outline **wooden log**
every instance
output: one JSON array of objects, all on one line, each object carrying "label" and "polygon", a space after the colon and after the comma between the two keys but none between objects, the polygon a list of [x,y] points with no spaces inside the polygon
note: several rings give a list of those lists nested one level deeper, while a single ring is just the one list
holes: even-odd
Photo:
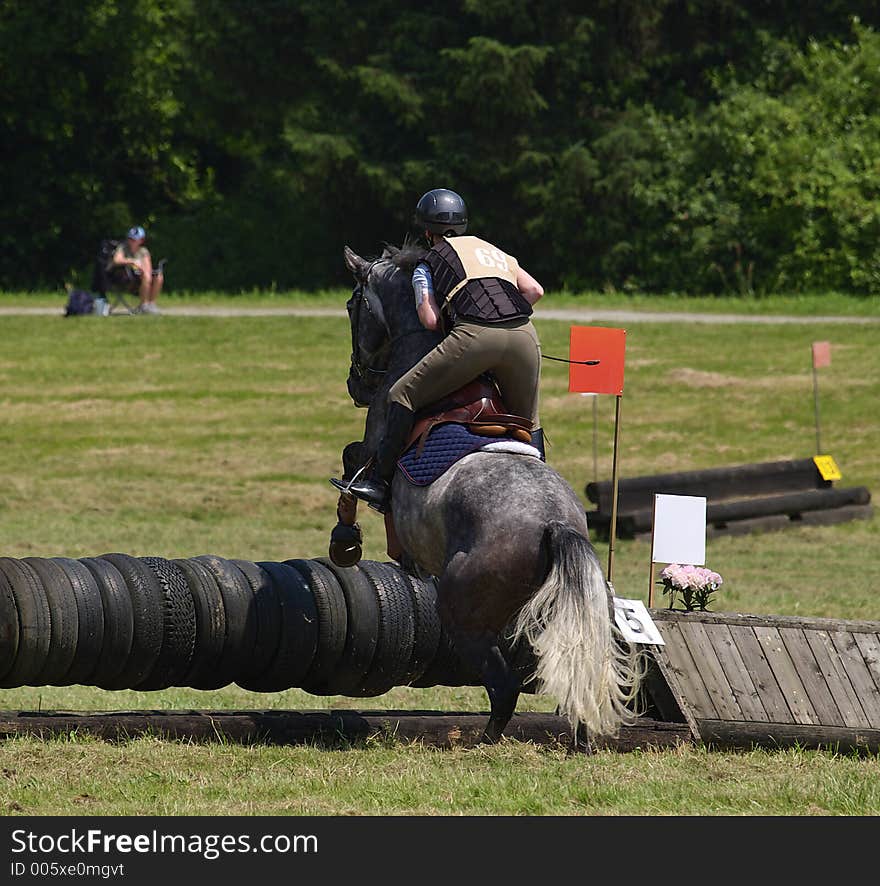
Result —
[{"label": "wooden log", "polygon": [[[470,746],[478,743],[490,714],[477,712],[317,710],[291,711],[182,711],[52,712],[0,711],[0,739],[24,734],[48,737],[73,733],[89,735],[109,741],[121,741],[147,734],[173,740],[196,741],[230,741],[242,744],[260,743],[286,745],[318,742],[333,745],[376,737],[403,742],[417,742],[436,747]],[[623,751],[651,746],[672,747],[691,741],[691,734],[686,724],[640,718],[633,726],[622,728],[617,736],[597,739],[592,747]],[[512,739],[546,745],[557,744],[571,749],[571,734],[565,719],[552,713],[515,713],[504,735]]]},{"label": "wooden log", "polygon": [[[779,514],[731,521],[721,524],[715,524],[707,523],[706,532],[708,538],[724,536],[737,536],[778,531],[792,527],[796,523],[786,514]],[[650,538],[650,532],[636,534],[637,538]],[[814,513],[833,513],[827,511]]]},{"label": "wooden log", "polygon": [[872,518],[874,510],[872,504],[859,504],[840,507],[831,510],[811,511],[806,511],[792,519],[792,525],[800,524],[805,525],[832,525],[853,520]]},{"label": "wooden log", "polygon": [[880,749],[880,729],[855,729],[844,727],[772,723],[738,722],[715,720],[699,720],[698,725],[700,738],[704,744],[716,749],[749,749],[756,747],[770,749],[796,747],[811,749],[824,749],[842,752],[877,753]]},{"label": "wooden log", "polygon": [[[779,515],[796,518],[807,512],[833,509],[855,505],[867,505],[870,501],[870,491],[864,486],[839,489],[829,488],[723,502],[707,502],[706,525],[721,526],[741,520]],[[618,515],[618,533],[620,537],[630,537],[650,531],[653,523],[653,506]]]},{"label": "wooden log", "polygon": [[[649,475],[618,480],[618,510],[623,511],[634,511],[652,507],[654,493],[705,496],[710,502],[756,495],[766,495],[831,487],[831,481],[823,480],[812,458],[748,464],[693,471]],[[611,514],[612,481],[586,483],[585,492],[589,501],[598,505],[601,512]]]}]

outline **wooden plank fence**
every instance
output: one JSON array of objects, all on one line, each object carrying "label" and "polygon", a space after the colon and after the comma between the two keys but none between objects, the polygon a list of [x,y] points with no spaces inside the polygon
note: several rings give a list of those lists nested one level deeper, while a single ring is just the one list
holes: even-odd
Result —
[{"label": "wooden plank fence", "polygon": [[650,611],[666,645],[652,647],[653,667],[648,689],[662,717],[689,723],[695,740],[721,747],[780,746],[832,747],[855,750],[880,750],[880,622],[872,622],[731,613],[687,612],[654,609]]}]

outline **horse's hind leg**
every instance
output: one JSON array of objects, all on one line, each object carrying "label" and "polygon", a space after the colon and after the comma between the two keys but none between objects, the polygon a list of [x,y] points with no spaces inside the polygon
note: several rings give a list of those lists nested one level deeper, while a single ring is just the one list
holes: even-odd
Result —
[{"label": "horse's hind leg", "polygon": [[521,686],[519,678],[510,666],[496,642],[491,647],[485,662],[483,674],[491,708],[490,718],[484,733],[483,741],[494,743],[500,739],[504,730],[513,716],[520,693]]},{"label": "horse's hind leg", "polygon": [[[499,595],[484,580],[482,564],[460,553],[449,562],[438,583],[438,607],[440,616],[457,653],[472,673],[479,674],[490,700],[490,717],[482,741],[493,743],[500,739],[515,710],[521,688],[520,675],[512,668],[500,646],[498,623],[503,624],[507,615],[506,610],[499,616]],[[509,604],[505,601],[502,605],[506,609]]]},{"label": "horse's hind leg", "polygon": [[484,632],[477,635],[453,629],[451,634],[455,650],[472,671],[480,674],[490,702],[490,717],[481,740],[488,743],[495,743],[499,741],[515,710],[521,689],[520,680],[506,659],[498,644],[497,639],[488,632]]}]

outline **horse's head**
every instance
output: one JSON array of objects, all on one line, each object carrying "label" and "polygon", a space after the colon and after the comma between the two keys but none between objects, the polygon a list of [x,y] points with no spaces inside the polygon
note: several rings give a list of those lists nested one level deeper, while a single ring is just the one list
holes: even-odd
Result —
[{"label": "horse's head", "polygon": [[388,365],[391,338],[381,298],[373,288],[372,274],[377,262],[364,259],[347,246],[344,250],[345,263],[355,277],[355,287],[346,305],[350,321],[352,342],[351,363],[347,384],[349,392],[356,406],[364,407],[370,404],[382,381]]},{"label": "horse's head", "polygon": [[369,406],[385,379],[394,341],[403,332],[419,327],[407,274],[400,273],[401,269],[411,270],[407,251],[387,246],[381,256],[371,261],[363,258],[346,246],[344,250],[344,260],[355,279],[355,288],[346,305],[350,321],[352,340],[351,365],[347,384],[350,395],[357,406]]}]

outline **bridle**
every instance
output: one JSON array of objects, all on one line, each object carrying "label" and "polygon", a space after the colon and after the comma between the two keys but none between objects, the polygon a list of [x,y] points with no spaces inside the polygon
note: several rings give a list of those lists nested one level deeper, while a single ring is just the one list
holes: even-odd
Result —
[{"label": "bridle", "polygon": [[[390,331],[384,316],[378,316],[366,294],[366,284],[377,259],[369,264],[361,280],[356,284],[348,304],[352,338],[351,368],[354,374],[369,387],[374,387],[375,377],[387,373],[387,363],[391,342]],[[370,351],[365,348],[360,338],[361,314],[364,309],[379,324],[384,328],[387,334],[381,346],[376,351]]]}]

